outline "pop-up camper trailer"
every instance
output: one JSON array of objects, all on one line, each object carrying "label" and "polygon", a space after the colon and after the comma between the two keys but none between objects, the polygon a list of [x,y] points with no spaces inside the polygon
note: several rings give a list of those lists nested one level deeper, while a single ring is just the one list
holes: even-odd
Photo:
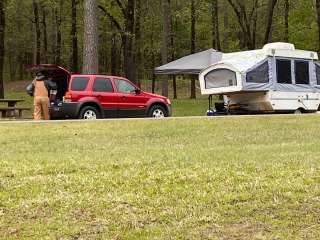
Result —
[{"label": "pop-up camper trailer", "polygon": [[318,110],[320,102],[320,63],[317,62],[318,56],[316,52],[296,50],[294,45],[286,43],[272,43],[264,46],[263,49],[233,53],[223,54],[222,60],[214,64],[201,72],[199,77],[202,94],[209,95],[209,102],[213,95],[218,95],[223,96],[224,102],[222,105],[218,103],[216,105],[217,110],[232,112],[294,112],[298,113],[303,112],[314,112]]}]

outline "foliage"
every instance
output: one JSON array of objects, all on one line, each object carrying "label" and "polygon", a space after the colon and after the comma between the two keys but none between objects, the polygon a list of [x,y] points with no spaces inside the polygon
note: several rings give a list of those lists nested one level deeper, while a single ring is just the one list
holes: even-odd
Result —
[{"label": "foliage", "polygon": [[[6,14],[7,19],[6,36],[6,54],[5,75],[7,80],[23,79],[27,77],[23,68],[24,64],[33,64],[35,40],[32,5],[32,0],[13,0],[7,1]],[[100,5],[105,11],[100,10],[99,14],[100,18],[99,32],[100,40],[99,54],[100,64],[99,68],[101,73],[110,73],[112,69],[111,49],[116,47],[116,74],[124,75],[122,34],[128,34],[123,32],[126,24],[123,13],[117,2],[121,2],[122,7],[126,5],[127,0],[118,1],[101,0]],[[136,67],[139,72],[139,78],[151,80],[154,67],[161,65],[161,50],[163,35],[161,0],[147,0],[142,2],[142,8],[139,13],[141,21],[141,36],[142,42],[135,51],[142,53],[142,59]],[[62,15],[62,49],[61,64],[69,68],[71,64],[71,0],[63,1],[62,8],[59,4],[59,0],[35,0],[40,6],[40,18],[45,11],[48,31],[49,62],[53,63],[55,58],[57,43],[57,22],[55,16],[55,11]],[[317,19],[314,1],[308,1],[290,0],[289,26],[290,42],[303,49],[318,50],[318,34]],[[190,53],[190,1],[172,0],[171,5],[174,42],[174,57],[178,58]],[[243,44],[243,35],[236,16],[228,0],[219,0],[219,30],[222,48],[224,52],[238,51],[246,48]],[[197,51],[203,50],[212,47],[212,24],[211,7],[212,1],[206,0],[198,0],[196,6],[196,47]],[[283,41],[284,31],[284,0],[278,0],[274,14],[271,37],[271,41]],[[268,5],[266,0],[259,0],[257,10],[257,30],[256,34],[257,40],[256,47],[262,47],[266,26]],[[82,1],[77,2],[78,16],[79,65],[82,61],[83,15]],[[245,5],[247,14],[251,12],[254,0],[240,1]],[[119,25],[121,30],[112,25],[112,17]],[[41,43],[42,61],[43,63],[43,43]],[[43,41],[43,22],[41,26],[42,30],[41,35]],[[114,46],[111,41],[117,41]],[[112,35],[116,34],[115,40]]]}]

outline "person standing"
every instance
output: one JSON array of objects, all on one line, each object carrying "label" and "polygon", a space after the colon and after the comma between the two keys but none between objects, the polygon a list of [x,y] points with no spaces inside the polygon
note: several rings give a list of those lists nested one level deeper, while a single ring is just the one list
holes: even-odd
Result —
[{"label": "person standing", "polygon": [[46,78],[46,77],[43,72],[38,72],[35,79],[33,80],[34,90],[33,94],[34,98],[34,120],[49,120],[50,118],[49,107],[50,109],[50,96],[55,95],[56,95],[57,91],[57,87],[56,83]]}]

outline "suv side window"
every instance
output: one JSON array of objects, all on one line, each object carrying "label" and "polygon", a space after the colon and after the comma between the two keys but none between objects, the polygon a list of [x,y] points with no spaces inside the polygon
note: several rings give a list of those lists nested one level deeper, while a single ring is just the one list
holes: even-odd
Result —
[{"label": "suv side window", "polygon": [[93,91],[96,92],[108,92],[112,93],[113,91],[113,89],[112,84],[110,79],[106,78],[96,77],[98,78],[95,78],[93,86]]},{"label": "suv side window", "polygon": [[117,88],[120,93],[131,93],[135,92],[136,88],[131,84],[127,81],[120,79],[115,79],[115,81]]},{"label": "suv side window", "polygon": [[71,83],[71,90],[74,91],[83,91],[85,90],[87,86],[89,81],[89,77],[77,77],[73,78],[73,79]]}]

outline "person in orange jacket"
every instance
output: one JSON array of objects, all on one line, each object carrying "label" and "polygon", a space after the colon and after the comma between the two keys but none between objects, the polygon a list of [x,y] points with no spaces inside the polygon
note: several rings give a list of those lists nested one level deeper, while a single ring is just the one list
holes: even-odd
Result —
[{"label": "person in orange jacket", "polygon": [[34,96],[34,120],[49,120],[50,118],[49,107],[50,109],[50,99],[53,95],[55,96],[57,92],[57,87],[56,83],[46,77],[43,72],[38,72],[35,79],[33,80],[32,84],[33,86],[31,91],[33,96]]}]

